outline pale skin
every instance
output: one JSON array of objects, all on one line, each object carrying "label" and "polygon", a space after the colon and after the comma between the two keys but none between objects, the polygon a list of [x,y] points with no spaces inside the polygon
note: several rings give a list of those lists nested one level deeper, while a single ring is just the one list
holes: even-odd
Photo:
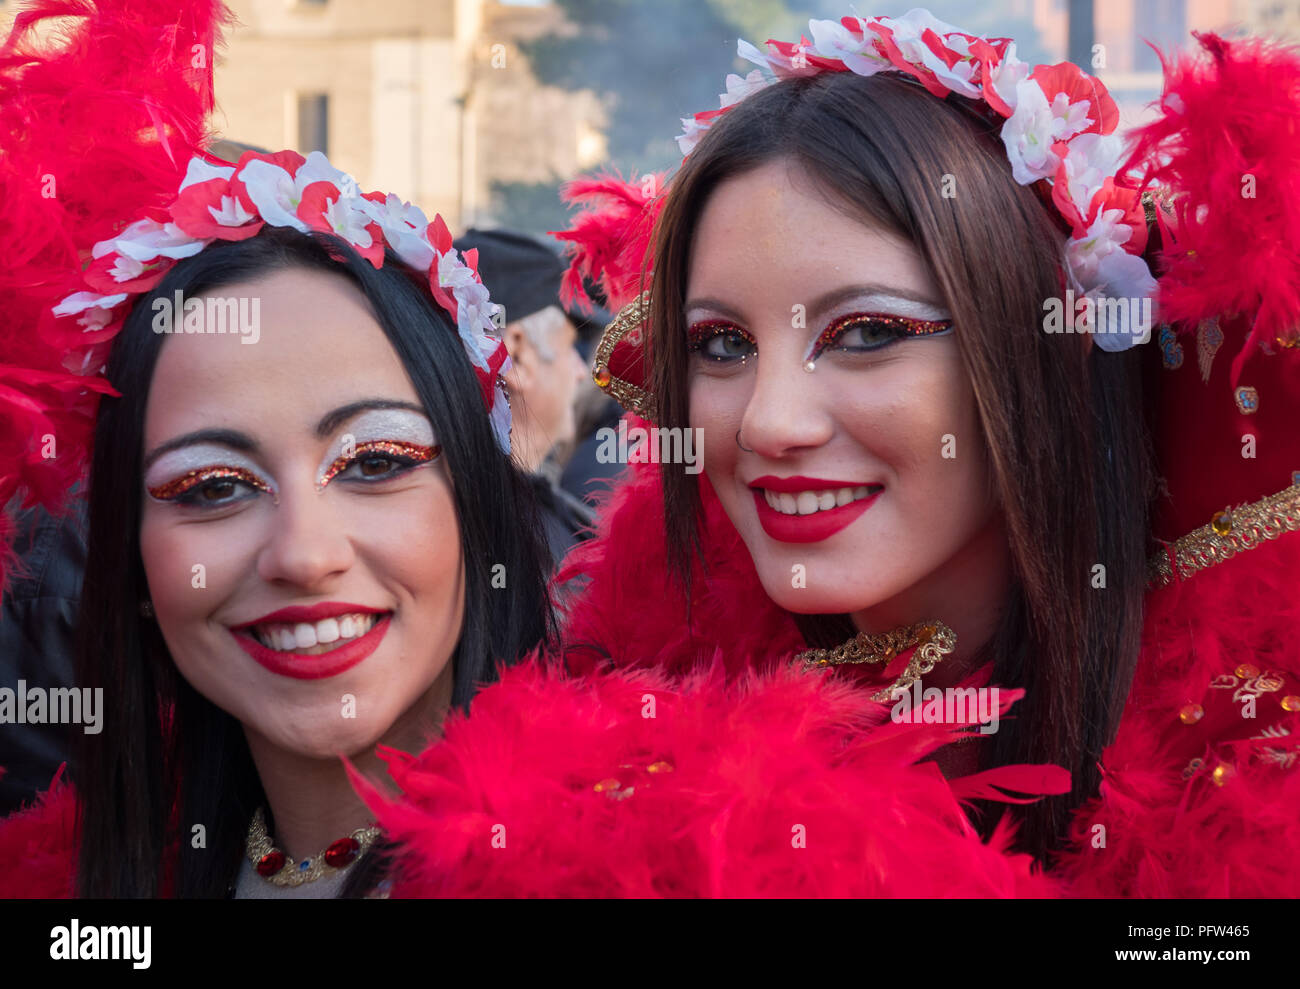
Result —
[{"label": "pale skin", "polygon": [[[371,778],[387,778],[385,764],[373,754],[376,744],[417,752],[437,730],[450,703],[453,680],[451,657],[464,615],[464,569],[450,474],[441,455],[408,469],[381,454],[361,454],[322,488],[317,483],[348,442],[437,440],[410,380],[360,291],[338,275],[292,268],[214,291],[214,296],[261,298],[261,333],[251,346],[238,335],[176,334],[163,341],[145,417],[145,452],[198,429],[221,428],[245,434],[257,447],[249,452],[209,443],[167,453],[144,470],[141,551],[157,621],[176,667],[195,689],[242,724],[275,821],[273,838],[292,860],[315,856],[336,839],[370,823],[373,816],[355,794],[338,756],[344,756]],[[305,680],[274,672],[254,660],[237,642],[231,628],[288,607],[330,601],[391,611],[391,625],[373,654],[337,675]],[[147,490],[198,463],[246,465],[273,493],[245,484],[213,483],[200,506],[159,501]],[[372,399],[415,407],[355,411],[318,436],[317,427],[329,412]],[[206,587],[192,587],[194,564],[203,565]]]},{"label": "pale skin", "polygon": [[[971,386],[954,333],[893,339],[875,350],[858,330],[841,337],[839,347],[819,355],[811,374],[803,368],[811,340],[836,319],[859,312],[908,315],[913,311],[947,311],[932,277],[912,245],[833,206],[803,171],[778,160],[723,182],[708,200],[696,231],[688,276],[686,324],[725,319],[749,336],[711,345],[715,355],[749,355],[743,363],[710,363],[698,352],[690,358],[690,426],[703,427],[705,473],[755,562],[764,590],[782,608],[804,614],[849,613],[857,629],[874,633],[939,618],[957,632],[958,648],[925,679],[926,686],[955,684],[971,671],[966,659],[992,635],[1009,587],[1010,557]],[[873,505],[846,527],[814,543],[783,542],[764,531],[749,483],[761,476],[797,476],[883,486]],[[793,586],[794,566],[805,568],[806,587]],[[805,328],[792,325],[798,305],[804,306]],[[737,447],[737,430],[752,453]]]},{"label": "pale skin", "polygon": [[579,386],[586,378],[588,368],[576,348],[577,331],[571,321],[557,309],[558,318],[548,341],[554,359],[546,360],[518,322],[507,324],[503,336],[510,354],[512,366],[506,377],[512,403],[513,418],[511,436],[514,459],[524,471],[535,473],[547,455],[557,444],[574,440],[575,430],[575,400]]}]

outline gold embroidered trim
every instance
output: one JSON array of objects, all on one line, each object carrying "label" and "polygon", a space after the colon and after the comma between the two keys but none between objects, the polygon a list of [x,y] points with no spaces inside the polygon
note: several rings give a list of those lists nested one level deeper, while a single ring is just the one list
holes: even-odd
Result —
[{"label": "gold embroidered trim", "polygon": [[901,652],[913,646],[917,646],[903,674],[888,687],[873,696],[873,701],[882,702],[890,700],[895,690],[905,688],[931,671],[938,662],[955,649],[956,637],[953,630],[940,621],[931,621],[875,634],[862,633],[832,649],[812,649],[800,651],[795,657],[796,662],[802,661],[803,670],[839,665],[887,664]]},{"label": "gold embroidered trim", "polygon": [[646,419],[654,420],[656,410],[652,395],[644,389],[614,376],[609,372],[609,362],[618,343],[626,336],[634,331],[646,332],[645,326],[649,305],[649,292],[646,291],[622,308],[604,330],[597,346],[591,375],[598,386],[627,409]]},{"label": "gold embroidered trim", "polygon": [[1255,502],[1217,512],[1211,522],[1182,537],[1150,560],[1148,568],[1148,587],[1163,587],[1177,579],[1181,581],[1200,571],[1230,558],[1240,552],[1252,549],[1267,540],[1274,540],[1287,532],[1300,531],[1300,483]]}]

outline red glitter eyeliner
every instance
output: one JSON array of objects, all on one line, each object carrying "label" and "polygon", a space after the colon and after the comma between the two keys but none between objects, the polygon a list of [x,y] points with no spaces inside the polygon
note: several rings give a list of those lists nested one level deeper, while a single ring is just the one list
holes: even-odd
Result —
[{"label": "red glitter eyeliner", "polygon": [[[351,465],[369,456],[380,455],[399,461],[407,461],[403,466],[413,467],[436,460],[441,453],[441,445],[428,446],[398,441],[369,441],[358,446],[353,456],[337,458],[317,482],[319,487],[325,486],[339,473]],[[386,475],[381,475],[378,480],[386,479],[397,474],[391,473]]]},{"label": "red glitter eyeliner", "polygon": [[890,336],[876,347],[862,348],[850,348],[850,352],[876,349],[902,337],[921,337],[941,333],[952,329],[952,320],[930,321],[880,313],[860,312],[846,315],[835,320],[825,328],[814,343],[807,360],[815,361],[822,353],[836,342],[851,327],[861,324],[873,324],[887,330]]},{"label": "red glitter eyeliner", "polygon": [[240,481],[269,494],[273,494],[270,488],[254,474],[246,469],[214,465],[192,470],[162,485],[148,488],[148,493],[157,500],[170,501],[182,500],[190,492],[207,482],[215,480],[224,480],[230,482]]}]

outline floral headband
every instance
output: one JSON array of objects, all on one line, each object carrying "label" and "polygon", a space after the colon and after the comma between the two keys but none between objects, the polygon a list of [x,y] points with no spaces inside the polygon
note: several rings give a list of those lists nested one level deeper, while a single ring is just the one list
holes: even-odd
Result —
[{"label": "floral headband", "polygon": [[[745,77],[729,74],[719,108],[682,119],[686,130],[677,140],[685,156],[719,117],[751,94],[784,79],[847,71],[867,77],[880,72],[904,72],[939,98],[952,93],[983,102],[1004,119],[1000,134],[1016,181],[1025,186],[1044,179],[1051,187],[1051,203],[1072,229],[1065,246],[1064,266],[1070,286],[1080,299],[1153,299],[1157,284],[1141,254],[1146,245],[1147,226],[1137,182],[1124,173],[1125,144],[1115,132],[1119,110],[1103,85],[1070,63],[1032,67],[1016,58],[1014,41],[971,36],[937,19],[924,9],[914,9],[901,17],[845,17],[840,21],[810,20],[811,42],[805,37],[796,44],[769,40],[769,55],[741,39],[738,56],[759,66]],[[1095,340],[1104,351],[1122,351],[1146,339],[1127,325],[1128,306],[1096,305]]]},{"label": "floral headband", "polygon": [[94,244],[91,264],[82,274],[88,290],[67,295],[52,311],[60,320],[75,318],[82,332],[76,336],[81,344],[91,344],[116,336],[136,296],[151,290],[178,261],[196,254],[215,241],[240,241],[254,236],[266,225],[333,234],[351,245],[378,270],[382,265],[386,245],[392,248],[404,264],[427,276],[434,300],[456,321],[458,334],[475,372],[499,448],[509,455],[511,415],[502,377],[511,363],[493,317],[500,314],[477,273],[477,251],[469,250],[462,258],[441,215],[429,223],[421,210],[391,194],[361,193],[354,178],[334,168],[319,151],[304,158],[292,150],[269,154],[248,151],[232,166],[195,155],[189,162],[175,202],[162,214],[139,219],[114,237]]}]

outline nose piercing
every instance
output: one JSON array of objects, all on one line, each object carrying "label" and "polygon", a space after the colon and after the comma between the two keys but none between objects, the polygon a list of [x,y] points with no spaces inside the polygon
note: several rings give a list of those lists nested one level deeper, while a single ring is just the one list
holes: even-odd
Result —
[{"label": "nose piercing", "polygon": [[735,438],[738,446],[742,451],[747,452],[754,452],[752,449],[745,447],[741,441],[740,432],[742,431],[738,430],[737,431]]}]

